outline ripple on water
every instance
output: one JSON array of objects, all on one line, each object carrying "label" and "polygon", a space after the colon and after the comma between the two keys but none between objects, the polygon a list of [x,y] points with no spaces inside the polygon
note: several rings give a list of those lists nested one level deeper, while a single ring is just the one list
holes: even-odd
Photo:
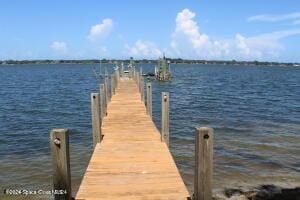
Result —
[{"label": "ripple on water", "polygon": [[[185,182],[192,192],[194,168],[194,141],[195,127],[204,126],[210,126],[214,128],[214,188],[219,188],[268,183],[282,183],[300,185],[300,152],[299,148],[300,140],[299,85],[300,75],[299,70],[293,68],[202,65],[171,65],[174,78],[172,82],[162,83],[153,82],[153,113],[154,121],[160,129],[161,105],[161,91],[170,91],[170,123],[171,151]],[[70,147],[73,191],[76,191],[86,167],[92,151],[92,141],[90,111],[90,92],[99,90],[92,71],[94,65],[13,65],[15,66],[0,66],[0,164],[0,188],[18,188],[47,189],[51,188],[51,176],[52,172],[49,145],[49,133],[52,128],[68,128],[70,132]],[[147,72],[153,71],[153,65],[143,65],[143,71]],[[107,69],[111,70],[111,64]]]}]

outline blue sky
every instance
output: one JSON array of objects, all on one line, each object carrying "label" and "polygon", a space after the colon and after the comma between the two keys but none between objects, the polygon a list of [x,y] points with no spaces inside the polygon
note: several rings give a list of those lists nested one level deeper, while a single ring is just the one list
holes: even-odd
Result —
[{"label": "blue sky", "polygon": [[102,1],[81,0],[73,1],[54,0],[50,1],[28,0],[24,1],[18,0],[0,0],[0,59],[71,59],[100,58],[127,58],[131,56],[138,58],[158,58],[164,51],[168,57],[177,57],[193,59],[212,59],[263,60],[293,62],[300,62],[300,1],[292,0],[279,1],[269,0],[228,0],[224,1],[218,0],[147,0],[130,0],[122,1],[118,0]]}]

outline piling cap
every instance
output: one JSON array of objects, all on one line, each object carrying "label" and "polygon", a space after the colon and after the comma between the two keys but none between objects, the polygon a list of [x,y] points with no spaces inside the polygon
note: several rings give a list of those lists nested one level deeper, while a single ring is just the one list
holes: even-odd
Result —
[{"label": "piling cap", "polygon": [[209,127],[199,127],[197,128],[196,129],[197,133],[206,133],[213,134],[213,129]]},{"label": "piling cap", "polygon": [[59,128],[55,128],[57,129],[52,129],[53,132],[66,132],[67,130],[68,129]]}]

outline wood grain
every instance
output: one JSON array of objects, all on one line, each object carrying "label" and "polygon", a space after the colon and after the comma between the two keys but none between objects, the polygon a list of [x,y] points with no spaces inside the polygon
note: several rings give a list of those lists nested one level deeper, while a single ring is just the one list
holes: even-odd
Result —
[{"label": "wood grain", "polygon": [[161,123],[161,133],[162,141],[164,141],[169,147],[169,92],[162,92],[162,106]]},{"label": "wood grain", "polygon": [[195,148],[195,175],[194,194],[195,200],[212,200],[212,176],[213,170],[212,172],[213,166],[213,129],[211,128],[206,127],[196,128],[195,139],[196,137]]},{"label": "wood grain", "polygon": [[52,159],[53,169],[53,189],[56,190],[62,190],[67,191],[63,194],[55,194],[54,197],[55,200],[71,200],[72,196],[71,185],[70,160],[69,151],[69,141],[68,130],[66,129],[53,129],[50,134],[50,143]]},{"label": "wood grain", "polygon": [[112,98],[107,110],[108,114],[103,120],[102,131],[104,135],[103,141],[97,144],[95,148],[92,156],[75,199],[80,200],[113,199],[133,199],[169,199],[179,199],[186,200],[189,194],[165,142],[161,142],[160,134],[149,115],[146,114],[146,109],[141,99],[138,87],[133,79],[121,78],[116,89],[116,93]]},{"label": "wood grain", "polygon": [[93,146],[95,147],[97,143],[101,141],[102,136],[101,135],[101,125],[100,108],[100,98],[99,93],[91,93],[91,107],[92,119],[92,123],[93,141]]}]

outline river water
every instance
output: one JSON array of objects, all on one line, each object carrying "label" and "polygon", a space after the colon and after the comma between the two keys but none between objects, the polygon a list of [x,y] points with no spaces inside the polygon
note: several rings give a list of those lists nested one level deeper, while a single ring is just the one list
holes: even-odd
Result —
[{"label": "river water", "polygon": [[[227,187],[252,186],[263,184],[274,184],[286,186],[300,186],[300,68],[287,67],[240,66],[208,65],[172,65],[173,80],[169,82],[153,82],[153,115],[155,124],[160,128],[161,92],[170,91],[170,148],[179,169],[185,182],[192,192],[194,161],[194,139],[195,127],[208,126],[214,128],[214,165],[213,184],[215,192]],[[92,69],[100,67],[96,65],[58,65],[20,65],[0,66],[0,191],[6,188],[35,189],[51,190],[51,178],[52,170],[49,145],[49,133],[52,128],[68,128],[70,132],[70,148],[73,191],[76,192],[92,151],[91,117],[90,110],[90,93],[98,90],[98,85]],[[154,70],[154,65],[140,65],[146,73]],[[112,71],[112,65],[106,65],[108,70]]]}]

